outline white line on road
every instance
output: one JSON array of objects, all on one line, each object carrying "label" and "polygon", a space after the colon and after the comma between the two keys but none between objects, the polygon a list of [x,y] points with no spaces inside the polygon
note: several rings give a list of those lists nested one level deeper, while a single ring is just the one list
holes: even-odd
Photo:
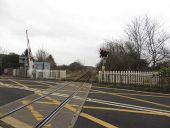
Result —
[{"label": "white line on road", "polygon": [[[170,98],[170,96],[165,96],[167,95],[163,96],[165,95],[154,95],[144,94],[138,93],[140,94],[134,93],[136,94],[132,93],[124,93],[112,92],[112,94],[118,94],[123,95],[136,96],[149,97],[163,98]],[[91,93],[101,93],[110,94],[110,92],[97,90],[95,89],[90,89],[94,92]]]},{"label": "white line on road", "polygon": [[159,95],[163,95],[170,96],[170,94],[160,93],[152,92],[140,91],[127,89],[122,89],[114,88],[102,87],[92,86],[95,88],[100,88],[110,90],[123,90],[131,92],[137,92],[146,93],[158,95],[159,93]]},{"label": "white line on road", "polygon": [[153,108],[139,106],[127,104],[115,102],[113,102],[101,100],[89,98],[87,98],[86,101],[98,103],[103,104],[115,106],[122,107],[126,107],[127,108],[140,110],[144,111],[157,112],[163,113],[167,115],[169,118],[170,116],[170,111],[166,110],[164,110]]}]

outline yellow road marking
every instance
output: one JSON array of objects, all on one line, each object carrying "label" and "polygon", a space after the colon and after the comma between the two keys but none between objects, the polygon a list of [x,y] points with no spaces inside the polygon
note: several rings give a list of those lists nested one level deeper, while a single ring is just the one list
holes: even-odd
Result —
[{"label": "yellow road marking", "polygon": [[[76,108],[72,107],[70,106],[72,105],[67,104],[65,105],[64,106],[64,107],[74,112],[78,111],[77,110]],[[46,99],[47,99],[58,105],[62,102],[60,102],[50,97],[46,97]]]},{"label": "yellow road marking", "polygon": [[159,103],[153,102],[150,101],[137,98],[129,97],[130,96],[125,96],[117,94],[112,94],[123,98],[125,98],[130,99],[138,101],[152,104],[163,107],[170,108],[170,106]]},{"label": "yellow road marking", "polygon": [[[102,107],[88,106],[83,106],[83,108],[91,109],[106,110],[116,111],[125,112],[137,113],[142,114],[157,115],[161,116],[165,116],[170,117],[170,114],[161,112],[153,111],[148,112],[148,111],[137,110],[127,109],[120,109],[114,108]],[[78,107],[78,105],[68,104],[64,107],[71,109],[74,107]],[[55,105],[59,103],[54,103],[55,101],[54,102],[50,103],[52,102],[38,102],[36,103],[47,104]],[[72,110],[72,111],[76,112],[76,110]]]},{"label": "yellow road marking", "polygon": [[[43,116],[37,111],[36,111],[32,105],[30,105],[26,107],[31,111],[31,112],[36,119],[37,121],[41,121],[43,118]],[[25,101],[22,101],[23,104],[27,104],[29,102]]]},{"label": "yellow road marking", "polygon": [[[30,111],[37,121],[39,121],[43,120],[44,117],[37,111],[35,109],[32,105],[28,105],[30,106],[27,106],[28,110]],[[50,124],[44,126],[47,128],[52,128],[52,125]],[[25,101],[22,101],[23,104],[27,104],[29,102]]]},{"label": "yellow road marking", "polygon": [[[64,90],[64,89],[59,91],[64,92],[75,92],[73,91],[68,90],[70,89],[66,90],[67,89]],[[87,91],[78,91],[80,92],[84,92],[85,93]]]},{"label": "yellow road marking", "polygon": [[[111,124],[97,118],[85,113],[80,113],[80,117],[81,116],[90,120],[94,122],[107,128],[119,128]],[[77,109],[73,107],[69,104],[66,104],[64,107],[73,112],[77,112]],[[56,104],[60,104],[60,102],[50,97],[47,97],[45,98],[55,103]]]},{"label": "yellow road marking", "polygon": [[7,124],[9,124],[9,125],[14,127],[15,128],[31,128],[33,127],[25,123],[10,116],[8,116],[2,119],[1,120]]},{"label": "yellow road marking", "polygon": [[[157,95],[153,95],[139,94],[135,94],[121,93],[112,93],[115,94],[126,95],[130,95],[134,96],[132,95],[137,96],[144,96],[157,97],[170,98],[170,96],[163,96],[159,95],[155,96]],[[105,92],[103,93],[108,93],[104,91],[103,92],[97,92],[101,90],[98,90],[90,89],[95,92],[88,92],[91,93],[101,93]]]},{"label": "yellow road marking", "polygon": [[80,117],[81,116],[88,119],[101,125],[107,128],[119,128],[117,127],[112,125],[104,121],[94,117],[88,114],[84,113],[80,113]]},{"label": "yellow road marking", "polygon": [[[170,117],[170,114],[162,112],[152,111],[148,112],[148,111],[135,110],[123,109],[107,108],[103,107],[97,107],[83,106],[83,108],[99,109],[108,110],[120,111],[129,112],[137,113],[146,114],[158,115],[162,116],[166,116]],[[59,104],[59,102],[55,102],[57,101],[52,98],[48,97],[47,99],[52,101],[54,103],[46,102],[40,102],[38,103],[52,104]],[[67,103],[66,108],[71,109],[74,107],[72,106],[76,107],[79,105],[68,104]],[[71,110],[75,112],[77,110]]]},{"label": "yellow road marking", "polygon": [[87,106],[83,106],[83,108],[91,109],[106,110],[116,111],[125,112],[137,113],[142,114],[157,115],[162,116],[166,116],[170,117],[170,114],[161,112],[149,111],[151,112],[138,110],[123,109],[111,108],[105,107],[101,107]]},{"label": "yellow road marking", "polygon": [[39,84],[41,84],[41,86],[46,85],[52,87],[54,87],[50,84],[38,81],[33,81]]},{"label": "yellow road marking", "polygon": [[160,93],[148,92],[144,91],[140,91],[127,89],[122,89],[112,88],[106,87],[102,87],[92,86],[95,88],[102,88],[110,90],[124,90],[130,92],[135,92],[144,93],[156,95],[158,94],[166,96],[170,96],[170,94]]},{"label": "yellow road marking", "polygon": [[91,93],[97,93],[95,94],[100,93],[102,92],[100,92],[88,92]]},{"label": "yellow road marking", "polygon": [[[57,101],[53,102],[55,101],[50,102],[40,101],[35,102],[41,104],[56,105],[59,105],[60,102],[55,102]],[[78,107],[78,105],[70,104],[69,105],[73,107]],[[48,98],[49,98],[49,97],[48,96]],[[67,104],[66,105],[67,107]]]},{"label": "yellow road marking", "polygon": [[159,96],[151,95],[147,95],[143,94],[145,95],[141,94],[143,95],[139,94],[134,94],[122,93],[115,93],[117,94],[124,95],[137,96],[144,96],[149,97],[147,96],[153,97],[160,98],[158,97],[166,98],[170,98],[169,96]]},{"label": "yellow road marking", "polygon": [[54,105],[58,105],[58,103],[50,102],[41,101],[37,101],[36,103],[45,104]]},{"label": "yellow road marking", "polygon": [[29,88],[23,84],[20,83],[11,79],[8,79],[8,80],[21,86],[25,88]]},{"label": "yellow road marking", "polygon": [[135,98],[127,96],[125,96],[113,93],[110,93],[102,91],[97,91],[99,92],[107,94],[116,96],[129,99],[138,101],[152,104],[163,107],[170,108],[170,106],[158,103],[149,101],[148,100],[138,99],[140,98]]}]

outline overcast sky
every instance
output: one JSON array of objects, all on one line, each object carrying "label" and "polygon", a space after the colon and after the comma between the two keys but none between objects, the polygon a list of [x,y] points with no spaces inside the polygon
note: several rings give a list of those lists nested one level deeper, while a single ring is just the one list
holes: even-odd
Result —
[{"label": "overcast sky", "polygon": [[157,19],[162,25],[163,23],[165,27],[170,33],[170,0],[103,0],[0,0],[0,47],[6,48],[8,52],[14,52],[20,54],[23,52],[26,47],[26,41],[25,30],[28,29],[29,36],[30,40],[30,43],[34,56],[37,49],[43,48],[53,55],[57,64],[69,64],[75,60],[79,60],[86,65],[90,65],[94,66],[100,60],[99,57],[98,50],[103,42],[105,40],[118,39],[124,36],[124,29],[129,22],[136,16],[143,16],[147,14],[152,17]]}]

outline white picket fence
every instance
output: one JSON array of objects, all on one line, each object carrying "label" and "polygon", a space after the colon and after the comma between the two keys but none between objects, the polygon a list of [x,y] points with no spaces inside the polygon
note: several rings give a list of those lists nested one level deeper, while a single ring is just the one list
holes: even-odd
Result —
[{"label": "white picket fence", "polygon": [[138,71],[106,71],[102,72],[104,71],[99,71],[99,83],[111,83],[118,84],[133,85],[131,84],[136,85],[141,85],[156,86],[160,86],[160,74],[157,72]]},{"label": "white picket fence", "polygon": [[66,78],[66,71],[64,70],[36,70],[36,79],[57,79],[61,80]]}]

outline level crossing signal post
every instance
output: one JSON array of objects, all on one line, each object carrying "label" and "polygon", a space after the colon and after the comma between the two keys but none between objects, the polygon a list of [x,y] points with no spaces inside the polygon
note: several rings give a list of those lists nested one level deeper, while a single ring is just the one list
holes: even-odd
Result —
[{"label": "level crossing signal post", "polygon": [[109,53],[107,49],[101,48],[100,49],[100,58],[102,58],[102,70],[103,72],[107,69],[105,69],[106,60],[108,56]]},{"label": "level crossing signal post", "polygon": [[102,73],[103,71],[102,76],[102,80],[104,80],[104,71],[106,70],[105,66],[106,64],[106,60],[108,56],[109,53],[107,49],[101,48],[100,49],[100,57],[102,60]]}]

